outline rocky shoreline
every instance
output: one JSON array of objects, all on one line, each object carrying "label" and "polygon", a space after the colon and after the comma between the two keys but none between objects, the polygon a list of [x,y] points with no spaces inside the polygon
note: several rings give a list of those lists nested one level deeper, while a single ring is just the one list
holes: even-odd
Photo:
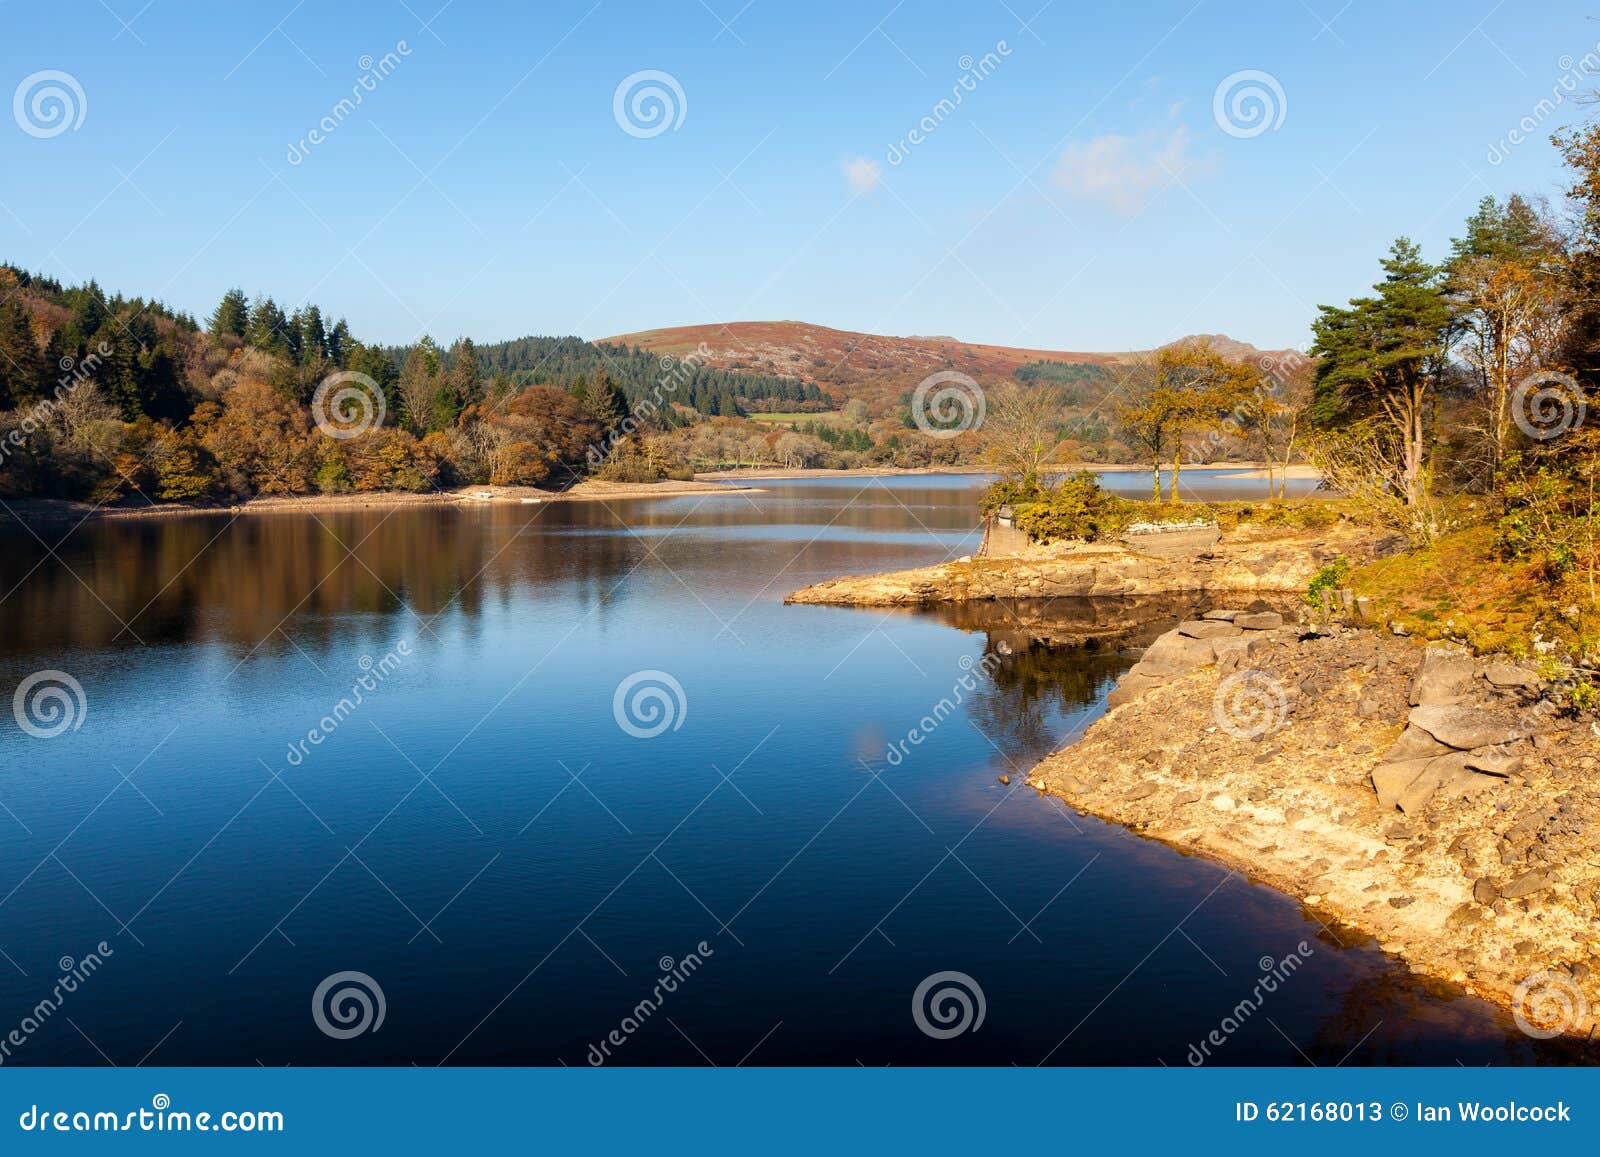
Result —
[{"label": "rocky shoreline", "polygon": [[1551,686],[1530,669],[1339,622],[1291,621],[1263,606],[1238,609],[1237,601],[1202,614],[1157,638],[1110,696],[1110,710],[1074,744],[1042,760],[1027,781],[1078,808],[1184,850],[1207,855],[1300,899],[1319,919],[1365,932],[1412,968],[1507,1006],[1530,1036],[1593,1036],[1600,1007],[1600,784],[1600,741],[1590,723],[1567,718]]},{"label": "rocky shoreline", "polygon": [[1303,593],[1313,573],[1340,557],[1361,561],[1387,548],[1382,536],[1349,522],[1310,532],[1247,524],[1230,530],[1205,549],[1173,557],[1157,553],[1154,542],[1142,550],[1139,541],[1070,542],[1030,547],[1018,554],[1004,557],[971,557],[924,568],[828,580],[792,593],[787,603],[859,606],[926,606],[940,603],[994,600],[1231,593],[1258,594]]}]

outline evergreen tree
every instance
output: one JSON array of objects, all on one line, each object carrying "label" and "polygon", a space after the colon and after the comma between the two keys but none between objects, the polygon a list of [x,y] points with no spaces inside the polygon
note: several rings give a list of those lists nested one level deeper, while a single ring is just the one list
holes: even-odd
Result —
[{"label": "evergreen tree", "polygon": [[233,288],[225,293],[218,306],[208,320],[208,332],[215,337],[233,336],[243,339],[246,335],[249,318],[249,304],[243,289]]}]

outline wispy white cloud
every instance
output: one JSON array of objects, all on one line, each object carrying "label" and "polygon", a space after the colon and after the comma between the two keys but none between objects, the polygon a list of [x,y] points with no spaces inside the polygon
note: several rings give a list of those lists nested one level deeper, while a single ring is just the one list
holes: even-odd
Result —
[{"label": "wispy white cloud", "polygon": [[881,182],[881,169],[877,162],[863,156],[856,156],[845,160],[841,166],[843,174],[852,193],[859,195],[869,192],[877,187]]},{"label": "wispy white cloud", "polygon": [[1148,133],[1133,137],[1109,133],[1067,148],[1054,172],[1053,183],[1074,198],[1102,203],[1119,214],[1133,214],[1143,209],[1162,187],[1211,168],[1209,159],[1192,156],[1188,129],[1181,125],[1166,134]]}]

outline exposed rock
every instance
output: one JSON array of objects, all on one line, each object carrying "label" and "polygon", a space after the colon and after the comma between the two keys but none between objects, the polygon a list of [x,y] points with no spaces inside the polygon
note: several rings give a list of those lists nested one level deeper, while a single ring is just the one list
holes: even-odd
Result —
[{"label": "exposed rock", "polygon": [[1230,622],[1214,620],[1200,620],[1181,623],[1176,629],[1180,634],[1190,638],[1205,640],[1229,636],[1237,636],[1241,634],[1241,630]]},{"label": "exposed rock", "polygon": [[1488,665],[1484,673],[1488,682],[1497,687],[1505,688],[1516,687],[1534,688],[1538,685],[1538,677],[1534,673],[1509,663],[1495,662]]},{"label": "exposed rock", "polygon": [[1544,872],[1537,869],[1526,872],[1515,879],[1502,890],[1502,895],[1508,899],[1516,899],[1531,895],[1550,887],[1554,881]]},{"label": "exposed rock", "polygon": [[1130,671],[1122,676],[1117,686],[1107,696],[1107,707],[1114,708],[1137,699],[1151,689],[1168,681],[1164,678]]},{"label": "exposed rock", "polygon": [[1423,772],[1432,760],[1428,757],[1380,764],[1371,771],[1371,779],[1377,794],[1380,807],[1387,812],[1398,806],[1405,791]]},{"label": "exposed rock", "polygon": [[1155,794],[1160,790],[1160,786],[1152,781],[1145,781],[1124,792],[1123,800],[1131,802],[1147,798]]},{"label": "exposed rock", "polygon": [[1231,622],[1241,612],[1233,609],[1213,609],[1203,613],[1202,618],[1206,620]]},{"label": "exposed rock", "polygon": [[1262,611],[1236,615],[1233,621],[1234,625],[1245,630],[1260,631],[1276,630],[1284,625],[1283,615],[1275,611]]},{"label": "exposed rock", "polygon": [[1516,741],[1525,737],[1525,733],[1482,710],[1460,705],[1425,705],[1412,708],[1408,718],[1410,722],[1426,731],[1439,741],[1459,750],[1468,750]]},{"label": "exposed rock", "polygon": [[1504,745],[1477,748],[1468,753],[1465,766],[1496,776],[1509,776],[1517,772],[1524,764],[1524,757],[1509,750]]},{"label": "exposed rock", "polygon": [[1409,687],[1409,701],[1412,706],[1454,704],[1464,699],[1476,676],[1476,667],[1469,653],[1462,648],[1450,646],[1433,646],[1425,649],[1421,664]]},{"label": "exposed rock", "polygon": [[1408,726],[1384,758],[1388,761],[1401,761],[1445,754],[1453,749],[1433,738],[1431,734],[1419,727]]},{"label": "exposed rock", "polygon": [[1202,797],[1198,791],[1185,791],[1179,793],[1174,797],[1172,802],[1174,807],[1181,807],[1191,805],[1200,801]]},{"label": "exposed rock", "polygon": [[1212,642],[1181,635],[1175,629],[1159,637],[1146,651],[1138,664],[1132,669],[1133,673],[1161,678],[1169,678],[1183,673],[1195,667],[1212,663],[1215,657]]},{"label": "exposed rock", "polygon": [[1263,652],[1270,644],[1270,638],[1258,632],[1240,632],[1233,636],[1211,640],[1216,662],[1223,673],[1229,673],[1247,664]]}]

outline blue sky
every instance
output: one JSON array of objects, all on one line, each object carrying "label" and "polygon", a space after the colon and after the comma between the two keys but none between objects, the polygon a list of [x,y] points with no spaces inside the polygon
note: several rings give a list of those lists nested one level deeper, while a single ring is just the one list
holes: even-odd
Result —
[{"label": "blue sky", "polygon": [[[1392,237],[1410,233],[1436,258],[1483,193],[1559,194],[1561,173],[1547,133],[1583,113],[1571,103],[1537,111],[1600,43],[1600,25],[1575,3],[1199,2],[1124,4],[975,0],[962,3],[556,0],[531,5],[432,0],[226,4],[166,0],[0,1],[0,88],[22,100],[0,124],[0,258],[72,281],[88,277],[204,314],[231,284],[346,315],[358,336],[383,342],[575,332],[591,338],[650,327],[732,320],[797,319],[851,329],[1085,351],[1147,347],[1189,332],[1222,332],[1273,348],[1304,342],[1315,306],[1362,291]],[[670,75],[673,128],[624,130],[613,111],[619,84],[646,69]],[[1217,117],[1214,97],[1226,77],[1249,70],[1272,108],[1269,125]],[[72,128],[32,108],[27,79],[50,69],[71,75]],[[393,64],[352,110],[334,111],[385,53]],[[291,161],[291,150],[326,116],[335,126]],[[918,145],[890,153],[925,116],[936,125]],[[1507,148],[1507,133],[1531,116],[1532,138]],[[958,107],[934,111],[969,76]]]}]

